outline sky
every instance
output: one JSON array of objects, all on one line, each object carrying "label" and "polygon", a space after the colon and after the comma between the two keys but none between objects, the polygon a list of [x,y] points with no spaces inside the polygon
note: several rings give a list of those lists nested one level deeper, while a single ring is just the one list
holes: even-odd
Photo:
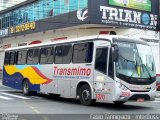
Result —
[{"label": "sky", "polygon": [[0,10],[2,10],[12,6],[21,2],[26,1],[24,0],[0,0]]}]

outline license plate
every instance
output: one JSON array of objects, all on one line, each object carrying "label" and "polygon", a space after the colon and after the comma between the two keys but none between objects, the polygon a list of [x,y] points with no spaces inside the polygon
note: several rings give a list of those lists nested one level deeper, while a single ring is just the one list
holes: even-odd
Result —
[{"label": "license plate", "polygon": [[139,98],[138,97],[137,102],[144,102],[144,98]]}]

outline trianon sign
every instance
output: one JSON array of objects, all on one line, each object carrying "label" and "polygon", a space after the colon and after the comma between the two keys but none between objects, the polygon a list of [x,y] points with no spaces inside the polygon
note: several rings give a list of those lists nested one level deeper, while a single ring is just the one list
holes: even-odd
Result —
[{"label": "trianon sign", "polygon": [[156,15],[151,14],[146,12],[142,12],[133,10],[129,10],[121,8],[117,8],[104,6],[100,6],[100,11],[102,12],[102,16],[101,19],[102,23],[109,24],[113,24],[117,26],[132,27],[140,28],[145,29],[156,29],[157,24],[157,20],[158,16]]},{"label": "trianon sign", "polygon": [[[158,13],[159,3],[158,5],[158,0],[148,1],[147,5],[149,6],[150,1],[151,2],[150,7],[151,10],[138,9],[129,7],[126,7],[115,5],[110,4],[109,1],[105,0],[89,0],[88,7],[88,17],[87,19],[83,19],[83,22],[88,21],[89,21],[90,24],[101,24],[109,26],[117,27],[134,28],[142,29],[155,30],[157,29]],[[82,18],[83,18],[85,10],[81,10],[81,12],[79,12]],[[111,1],[118,2],[115,0],[109,0]],[[120,1],[118,3],[122,1],[118,0]],[[135,3],[133,4],[138,4],[136,3]],[[78,19],[79,21],[81,20],[79,19]]]}]

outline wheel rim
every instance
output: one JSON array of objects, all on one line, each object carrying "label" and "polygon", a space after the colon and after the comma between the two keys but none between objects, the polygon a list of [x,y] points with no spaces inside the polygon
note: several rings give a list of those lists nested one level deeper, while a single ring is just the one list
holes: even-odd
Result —
[{"label": "wheel rim", "polygon": [[25,81],[24,86],[24,93],[28,93],[29,87],[27,83]]},{"label": "wheel rim", "polygon": [[90,100],[90,91],[88,90],[83,90],[82,94],[82,98],[85,102],[86,101]]}]

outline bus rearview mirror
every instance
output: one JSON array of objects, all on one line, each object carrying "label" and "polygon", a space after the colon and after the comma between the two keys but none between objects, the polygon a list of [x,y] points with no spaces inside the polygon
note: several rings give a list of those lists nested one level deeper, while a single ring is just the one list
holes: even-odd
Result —
[{"label": "bus rearview mirror", "polygon": [[113,61],[116,61],[114,62],[118,61],[118,48],[117,44],[112,44],[112,57]]}]

